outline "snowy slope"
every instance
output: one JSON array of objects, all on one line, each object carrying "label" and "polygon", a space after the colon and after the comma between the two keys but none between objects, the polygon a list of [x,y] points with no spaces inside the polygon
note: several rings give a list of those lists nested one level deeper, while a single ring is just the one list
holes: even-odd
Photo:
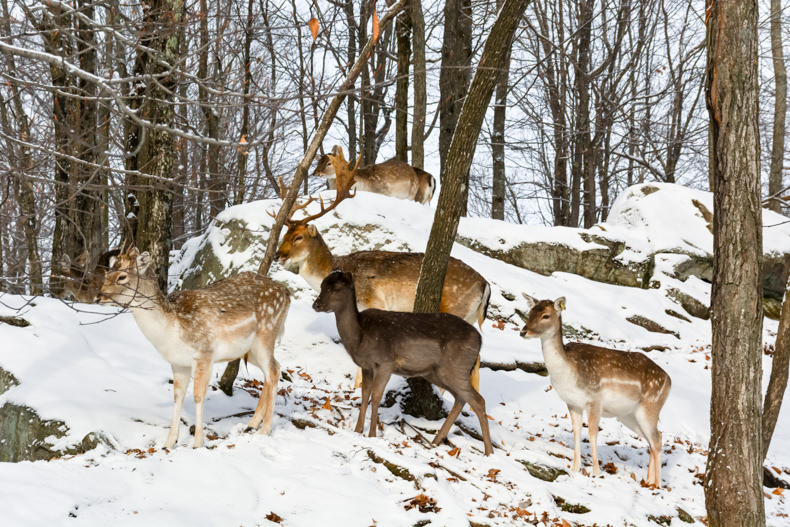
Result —
[{"label": "snowy slope", "polygon": [[[233,398],[210,390],[206,404],[207,448],[192,450],[188,428],[194,421],[194,404],[186,398],[180,444],[170,452],[158,449],[166,438],[172,406],[171,369],[142,336],[130,314],[105,307],[67,304],[48,298],[25,299],[7,295],[0,298],[0,315],[20,315],[32,323],[26,329],[0,324],[0,364],[21,382],[0,397],[0,401],[29,405],[44,418],[65,420],[69,430],[58,446],[78,443],[87,433],[101,431],[110,442],[84,455],[47,462],[0,463],[0,508],[3,526],[70,525],[274,525],[277,516],[288,526],[411,526],[430,519],[430,525],[520,525],[544,518],[548,525],[658,525],[683,526],[678,508],[691,515],[697,525],[705,514],[700,474],[704,470],[708,427],[710,323],[695,318],[688,322],[664,314],[672,302],[660,288],[645,290],[607,285],[567,274],[540,276],[457,246],[453,252],[493,282],[495,315],[506,322],[503,330],[484,324],[483,359],[490,362],[542,361],[538,342],[519,338],[521,291],[543,298],[568,297],[565,322],[593,340],[622,349],[660,344],[668,350],[647,353],[673,377],[673,390],[661,416],[664,444],[663,490],[645,489],[637,482],[646,476],[647,444],[612,419],[603,419],[599,442],[600,459],[612,473],[598,479],[585,475],[561,475],[552,483],[533,477],[521,462],[568,470],[572,453],[572,431],[566,408],[544,377],[520,371],[481,370],[481,391],[486,401],[496,453],[486,459],[479,441],[454,426],[448,446],[427,447],[440,424],[402,415],[396,406],[381,409],[383,428],[374,440],[354,433],[359,393],[352,388],[354,366],[339,343],[332,315],[314,313],[309,305],[314,295],[298,276],[276,267],[271,275],[298,289],[276,355],[285,373],[280,382],[271,437],[242,432],[257,401],[254,380],[263,378],[253,365],[243,368]],[[378,224],[363,243],[401,250],[423,250],[432,209],[362,192],[317,225],[338,255],[365,247],[331,226],[341,221],[361,225]],[[790,477],[790,453],[780,447],[790,442],[790,411],[784,406],[768,462]],[[249,225],[269,226],[265,209],[277,206],[273,200],[230,208],[222,216],[244,219]],[[173,272],[182,272],[200,244],[211,243],[223,248],[223,233],[213,230],[189,243]],[[258,267],[257,248],[219,252],[239,271]],[[786,525],[789,508],[783,496],[765,494],[770,525]],[[625,320],[632,313],[658,320],[680,336],[651,333]],[[436,502],[427,512],[404,508],[421,493]],[[673,243],[657,222],[645,222],[651,238]],[[471,413],[459,419],[465,430],[478,430],[477,418]],[[383,460],[408,471],[409,480],[391,473]],[[773,343],[776,322],[765,321],[766,342]],[[559,501],[588,508],[588,512],[562,510]],[[514,227],[488,222],[502,233]],[[584,461],[589,462],[589,444],[583,444]],[[399,388],[403,380],[394,377],[390,388]],[[770,370],[770,357],[764,356],[765,372]]]}]

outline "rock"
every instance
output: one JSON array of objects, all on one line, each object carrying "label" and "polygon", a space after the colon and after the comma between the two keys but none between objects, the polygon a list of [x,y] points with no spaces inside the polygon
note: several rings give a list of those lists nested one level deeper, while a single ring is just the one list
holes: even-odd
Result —
[{"label": "rock", "polygon": [[552,482],[562,475],[568,475],[565,470],[529,462],[527,461],[517,459],[516,461],[522,464],[532,476],[543,481]]}]

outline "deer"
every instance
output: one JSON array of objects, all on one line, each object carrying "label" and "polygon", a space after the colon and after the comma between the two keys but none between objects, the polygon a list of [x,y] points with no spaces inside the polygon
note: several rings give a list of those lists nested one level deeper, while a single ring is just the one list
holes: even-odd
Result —
[{"label": "deer", "polygon": [[290,301],[289,293],[286,287],[264,276],[251,272],[244,272],[218,281],[200,289],[179,291],[164,296],[150,267],[151,257],[148,252],[139,253],[137,248],[133,247],[115,259],[97,298],[97,303],[111,303],[130,310],[140,330],[172,368],[173,378],[174,407],[169,432],[163,446],[170,449],[178,442],[183,401],[190,378],[194,378],[193,390],[196,409],[196,416],[193,448],[202,447],[204,442],[203,424],[204,404],[213,363],[245,358],[261,369],[265,380],[260,399],[246,430],[255,430],[263,423],[258,433],[270,434],[280,366],[274,356],[274,346],[282,335]]},{"label": "deer", "polygon": [[565,296],[554,300],[538,300],[524,294],[530,309],[526,323],[519,334],[525,338],[540,338],[545,363],[553,388],[568,407],[572,423],[574,439],[574,454],[571,471],[580,471],[580,453],[582,418],[586,410],[588,417],[588,432],[591,450],[593,476],[601,475],[597,452],[598,423],[601,417],[615,417],[628,428],[647,440],[649,447],[649,461],[646,483],[657,489],[661,486],[661,459],[662,437],[657,427],[660,412],[668,397],[671,387],[671,379],[663,369],[642,353],[610,349],[582,343],[563,343],[561,312],[566,306]]},{"label": "deer", "polygon": [[88,264],[88,252],[84,251],[80,256],[73,261],[65,254],[62,260],[59,272],[63,279],[64,292],[72,297],[74,301],[84,303],[93,303],[104,282],[105,276],[109,267],[110,260],[120,254],[120,249],[114,249],[102,253],[94,266]]},{"label": "deer", "polygon": [[[419,168],[411,166],[407,162],[398,160],[393,158],[384,162],[362,167],[356,172],[355,183],[356,189],[385,195],[401,199],[410,200],[423,204],[428,204],[431,200],[436,187],[435,178],[429,173]],[[326,178],[330,182],[335,179],[338,173],[349,169],[349,163],[345,160],[342,147],[334,146],[330,153],[322,155],[318,160],[314,175]]]},{"label": "deer", "polygon": [[[335,200],[327,207],[321,200],[319,212],[296,220],[292,219],[295,213],[306,208],[315,198],[293,207],[286,219],[287,230],[276,254],[279,264],[286,268],[298,268],[298,273],[315,291],[320,291],[322,282],[334,269],[350,272],[355,276],[356,298],[359,310],[374,308],[391,311],[412,312],[424,254],[383,251],[362,251],[340,256],[334,256],[312,222],[336,208],[342,201],[355,195],[352,190],[361,157],[355,165],[352,169],[347,165],[338,168]],[[486,317],[491,291],[489,283],[472,268],[460,260],[451,257],[449,261],[440,306],[440,312],[453,314],[472,324],[477,323],[481,328]],[[474,388],[479,389],[479,359],[472,374]],[[354,386],[360,387],[360,371]]]},{"label": "deer", "polygon": [[493,453],[484,399],[472,385],[470,375],[478,359],[482,342],[481,334],[469,323],[449,313],[421,313],[395,312],[376,309],[358,310],[354,277],[351,273],[335,270],[322,281],[320,293],[312,307],[316,312],[334,312],[339,336],[348,354],[363,371],[361,402],[355,432],[362,433],[369,403],[371,407],[369,437],[377,437],[378,408],[386,386],[392,374],[408,377],[419,376],[450,392],[454,398],[454,405],[432,443],[438,446],[443,442],[466,402],[473,408],[479,420],[486,456]]}]

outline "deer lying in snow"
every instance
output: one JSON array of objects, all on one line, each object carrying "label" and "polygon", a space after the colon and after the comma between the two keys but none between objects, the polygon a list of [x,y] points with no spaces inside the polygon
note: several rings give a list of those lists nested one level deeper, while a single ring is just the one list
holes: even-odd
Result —
[{"label": "deer lying in snow", "polygon": [[94,266],[89,264],[87,251],[82,253],[76,260],[72,261],[67,255],[63,257],[59,273],[64,279],[63,285],[64,289],[76,302],[89,303],[95,302],[97,296],[104,282],[111,258],[115,257],[121,252],[115,249],[103,253]]},{"label": "deer lying in snow", "polygon": [[202,424],[204,403],[213,363],[245,357],[263,371],[265,382],[257,407],[248,427],[254,430],[263,422],[260,434],[270,433],[280,366],[273,356],[275,342],[282,333],[290,302],[288,290],[271,279],[248,272],[235,275],[200,289],[176,292],[165,297],[149,267],[151,259],[148,252],[139,253],[135,247],[115,260],[97,299],[101,303],[113,303],[130,310],[142,332],[172,367],[175,403],[169,433],[163,447],[171,449],[178,439],[182,406],[190,376],[194,378],[194,396],[196,407],[195,435],[193,447],[202,447],[204,440]]},{"label": "deer lying in snow", "polygon": [[335,270],[322,282],[320,294],[313,304],[313,309],[320,312],[334,312],[341,341],[354,362],[362,369],[362,400],[355,431],[359,433],[363,431],[368,402],[371,406],[370,437],[375,437],[378,421],[378,409],[385,387],[393,373],[407,377],[419,376],[450,392],[455,398],[454,405],[432,444],[440,445],[467,401],[479,418],[486,456],[493,452],[488,425],[484,399],[471,384],[470,374],[478,358],[481,346],[481,336],[473,326],[455,316],[444,313],[414,313],[392,312],[375,309],[358,310],[353,279],[350,273]]},{"label": "deer lying in snow", "polygon": [[[359,310],[374,308],[392,311],[411,312],[413,308],[419,276],[424,254],[383,251],[362,251],[342,256],[333,256],[317,229],[311,222],[332,210],[345,199],[354,195],[351,191],[356,169],[343,168],[338,173],[337,197],[330,206],[324,207],[322,202],[319,213],[297,220],[292,219],[295,212],[305,208],[313,199],[293,208],[286,219],[287,231],[275,255],[282,266],[298,266],[298,273],[315,291],[320,291],[322,282],[332,270],[340,270],[352,273],[355,277],[356,299]],[[448,265],[440,306],[440,312],[454,314],[472,324],[477,323],[481,328],[485,318],[491,292],[489,283],[476,271],[456,258],[450,258]],[[479,387],[479,361],[472,375],[475,388]],[[359,374],[355,385],[359,386]]]},{"label": "deer lying in snow", "polygon": [[545,363],[554,389],[568,406],[571,417],[574,437],[574,457],[571,470],[577,472],[580,468],[580,452],[582,417],[584,411],[588,412],[588,431],[591,448],[593,475],[601,475],[597,453],[597,436],[600,417],[615,417],[633,431],[647,440],[649,445],[649,459],[647,483],[660,489],[662,435],[657,427],[660,412],[670,392],[671,380],[666,372],[642,353],[614,350],[581,343],[563,343],[561,313],[565,306],[565,298],[539,301],[524,294],[530,308],[527,323],[521,331],[521,337],[540,337]]},{"label": "deer lying in snow", "polygon": [[[421,169],[414,167],[403,161],[391,159],[384,162],[359,168],[355,176],[355,188],[359,190],[377,193],[401,199],[411,200],[427,205],[431,200],[436,186],[434,177],[429,173]],[[314,175],[324,177],[331,181],[336,178],[337,173],[350,168],[345,158],[341,147],[335,146],[329,154],[322,155],[319,159]]]}]

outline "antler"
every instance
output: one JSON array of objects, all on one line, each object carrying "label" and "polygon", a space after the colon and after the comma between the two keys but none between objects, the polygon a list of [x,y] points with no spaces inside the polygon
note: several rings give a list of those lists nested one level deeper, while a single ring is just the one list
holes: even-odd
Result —
[{"label": "antler", "polygon": [[[356,191],[351,189],[353,185],[355,175],[360,163],[362,157],[360,154],[353,169],[349,170],[345,168],[339,171],[337,166],[335,166],[337,187],[336,188],[336,198],[329,206],[325,206],[322,197],[320,200],[321,210],[316,214],[302,218],[298,220],[292,220],[293,213],[304,208],[316,199],[311,196],[308,201],[301,205],[295,206],[289,214],[287,221],[288,225],[304,225],[312,221],[321,217],[337,207],[345,198],[352,198],[356,195]],[[347,166],[343,158],[342,149],[339,154],[343,167]]]}]

